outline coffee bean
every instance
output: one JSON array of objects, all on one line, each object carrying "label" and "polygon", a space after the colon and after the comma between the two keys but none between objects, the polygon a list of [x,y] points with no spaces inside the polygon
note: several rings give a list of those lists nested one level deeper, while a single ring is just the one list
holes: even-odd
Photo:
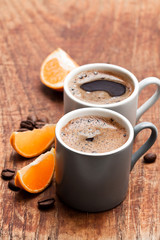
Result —
[{"label": "coffee bean", "polygon": [[12,190],[13,191],[19,191],[21,189],[15,185],[14,179],[12,179],[12,180],[8,182],[8,188]]},{"label": "coffee bean", "polygon": [[21,128],[16,131],[18,132],[22,132],[30,130],[26,128],[25,128]]},{"label": "coffee bean", "polygon": [[151,163],[155,162],[155,161],[157,157],[155,153],[147,153],[144,157],[144,162],[147,163]]},{"label": "coffee bean", "polygon": [[55,141],[52,145],[52,148],[55,148]]},{"label": "coffee bean", "polygon": [[39,119],[35,122],[39,121],[37,122],[41,122],[48,123],[49,122],[48,118],[46,116],[42,116],[44,117],[38,118]]},{"label": "coffee bean", "polygon": [[40,129],[38,128],[42,128],[45,124],[45,122],[39,121],[39,120],[35,122],[35,128]]},{"label": "coffee bean", "polygon": [[44,198],[38,201],[38,208],[41,209],[46,209],[50,208],[54,206],[55,200],[53,197],[48,197]]},{"label": "coffee bean", "polygon": [[88,141],[92,142],[94,139],[94,137],[90,137],[92,138],[86,138],[86,141]]},{"label": "coffee bean", "polygon": [[11,169],[3,169],[1,173],[1,177],[6,180],[8,180],[12,179],[15,173],[15,170]]},{"label": "coffee bean", "polygon": [[38,119],[36,115],[32,114],[33,115],[29,115],[27,118],[27,120],[29,120],[33,122],[36,122]]},{"label": "coffee bean", "polygon": [[35,121],[31,120],[26,120],[26,122],[33,125],[34,126],[35,125]]},{"label": "coffee bean", "polygon": [[25,121],[21,121],[20,126],[20,128],[26,128],[30,130],[33,130],[34,128],[34,124],[31,120],[27,120]]},{"label": "coffee bean", "polygon": [[43,127],[45,125],[43,124],[36,124],[35,127],[37,129],[39,129]]}]

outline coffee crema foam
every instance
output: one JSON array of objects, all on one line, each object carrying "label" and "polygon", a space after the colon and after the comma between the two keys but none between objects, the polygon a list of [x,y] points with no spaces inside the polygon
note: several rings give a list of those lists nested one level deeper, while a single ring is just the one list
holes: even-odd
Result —
[{"label": "coffee crema foam", "polygon": [[94,104],[107,104],[116,103],[121,101],[129,97],[133,92],[134,88],[133,84],[130,79],[126,77],[124,78],[109,72],[96,71],[92,70],[94,71],[90,71],[82,72],[71,79],[68,85],[69,86],[69,90],[73,96],[83,101]]},{"label": "coffee crema foam", "polygon": [[61,137],[65,144],[74,149],[80,151],[90,153],[98,153],[109,152],[118,148],[124,144],[128,139],[128,134],[125,128],[123,127],[117,122],[111,118],[106,118],[98,116],[82,116],[84,117],[79,117],[72,120],[67,123],[61,130]]}]

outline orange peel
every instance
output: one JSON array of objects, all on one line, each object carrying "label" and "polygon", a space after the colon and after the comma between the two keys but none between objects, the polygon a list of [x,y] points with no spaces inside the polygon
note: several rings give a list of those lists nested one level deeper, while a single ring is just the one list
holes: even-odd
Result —
[{"label": "orange peel", "polygon": [[17,171],[15,178],[15,185],[20,188],[28,192],[33,193],[38,193],[43,191],[50,183],[52,179],[55,167],[55,151],[52,147],[51,151],[46,152],[45,154],[41,154],[38,158],[26,166]]},{"label": "orange peel", "polygon": [[47,124],[40,129],[35,129],[31,131],[30,130],[23,132],[13,132],[10,137],[10,143],[16,152],[22,156],[28,158],[34,157],[39,155],[49,148],[51,146],[55,139],[55,130],[56,124]]},{"label": "orange peel", "polygon": [[48,87],[58,91],[63,91],[64,80],[68,73],[75,68],[79,66],[78,65],[65,51],[60,48],[58,48],[49,55],[46,57],[41,66],[40,72],[40,76],[41,82],[47,86]]}]

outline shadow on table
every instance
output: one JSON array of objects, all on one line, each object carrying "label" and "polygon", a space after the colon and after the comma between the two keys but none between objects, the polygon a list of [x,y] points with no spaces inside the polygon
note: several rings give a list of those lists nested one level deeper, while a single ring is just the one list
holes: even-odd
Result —
[{"label": "shadow on table", "polygon": [[26,161],[27,166],[28,164],[36,159],[36,157],[32,158],[26,158],[18,154],[17,152],[13,151],[12,150],[10,157],[10,161],[13,161],[15,165],[19,163],[24,163],[22,162]]},{"label": "shadow on table", "polygon": [[59,102],[63,101],[63,92],[57,91],[43,85],[40,86],[40,91],[48,98],[53,101],[57,101]]}]

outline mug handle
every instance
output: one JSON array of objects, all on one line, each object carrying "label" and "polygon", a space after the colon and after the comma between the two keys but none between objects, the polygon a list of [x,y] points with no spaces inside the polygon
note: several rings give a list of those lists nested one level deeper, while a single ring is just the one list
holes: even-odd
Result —
[{"label": "mug handle", "polygon": [[140,117],[141,117],[143,113],[147,111],[159,98],[160,96],[160,79],[159,79],[155,77],[149,77],[144,79],[140,82],[139,83],[139,91],[138,96],[142,90],[147,86],[151,84],[155,84],[157,85],[157,89],[153,95],[142,105],[138,108],[136,116],[136,121],[137,123]]},{"label": "mug handle", "polygon": [[151,134],[147,141],[132,155],[131,164],[131,170],[132,170],[135,164],[138,160],[144,153],[148,151],[149,147],[150,149],[151,147],[154,143],[156,141],[158,132],[157,129],[154,124],[153,124],[149,122],[143,122],[139,124],[134,127],[134,140],[135,138],[139,132],[146,128],[151,129]]}]

